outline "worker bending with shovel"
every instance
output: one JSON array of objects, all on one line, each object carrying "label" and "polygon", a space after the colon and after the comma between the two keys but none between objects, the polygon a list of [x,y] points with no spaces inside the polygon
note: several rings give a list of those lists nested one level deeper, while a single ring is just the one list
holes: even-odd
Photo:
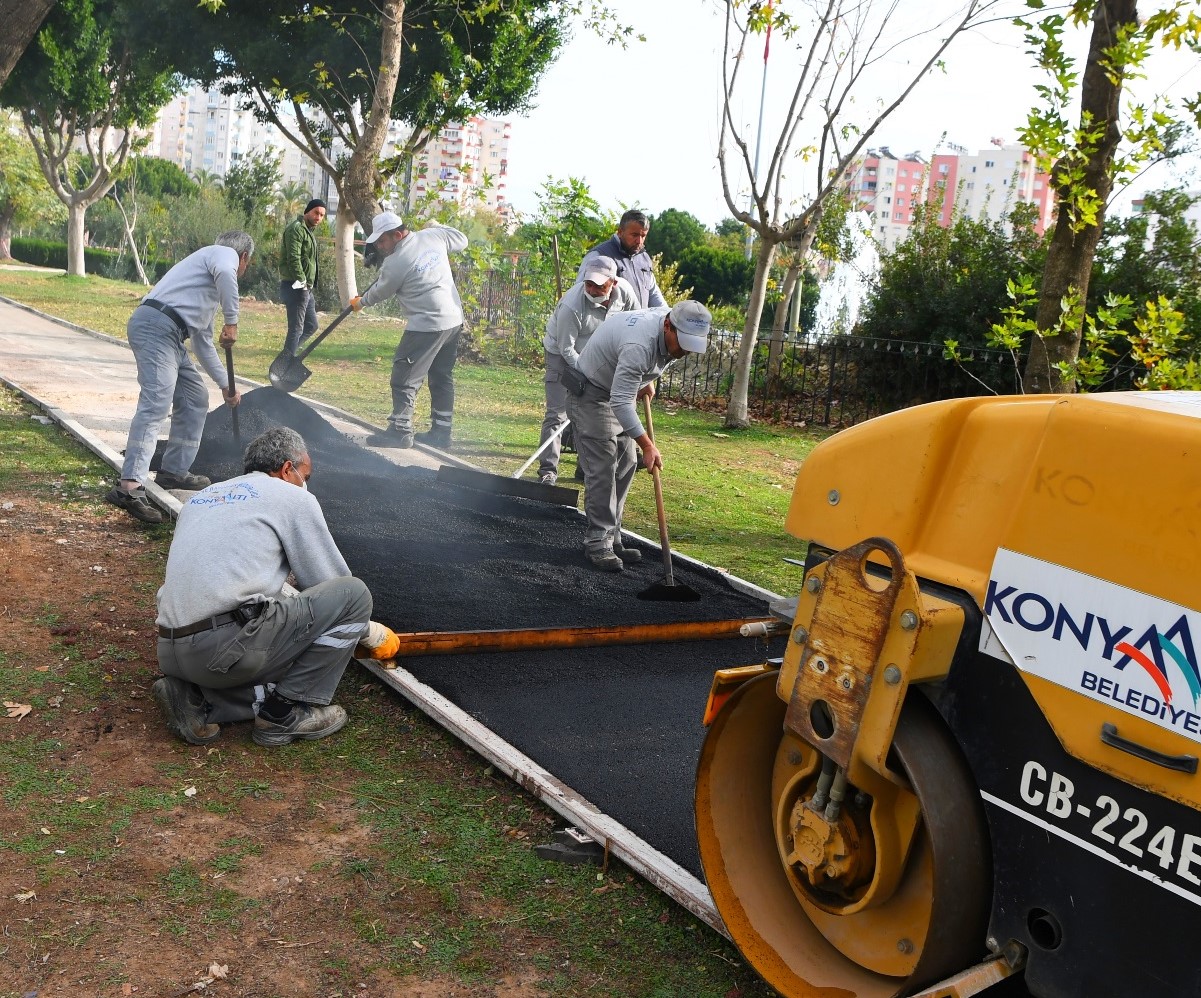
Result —
[{"label": "worker bending with shovel", "polygon": [[[182,508],[169,552],[165,581],[157,595],[158,659],[163,676],[153,684],[153,694],[173,734],[191,744],[207,744],[220,736],[220,723],[254,720],[252,739],[259,745],[276,746],[333,735],[347,722],[346,710],[330,701],[358,644],[362,657],[393,658],[400,641],[391,630],[371,620],[372,598],[365,584],[351,574],[330,533],[317,499],[306,490],[312,464],[302,437],[290,428],[276,427],[253,439],[244,452],[244,475],[212,485],[192,497]],[[301,592],[283,591],[290,574]]]},{"label": "worker bending with shovel", "polygon": [[[459,230],[432,222],[421,231],[411,232],[399,216],[389,211],[376,214],[366,243],[375,245],[383,260],[378,279],[363,295],[351,299],[350,306],[356,312],[394,296],[408,322],[394,357],[391,379],[392,409],[386,430],[368,435],[366,443],[374,447],[411,448],[415,440],[443,450],[450,448],[454,400],[453,369],[456,361],[458,341],[464,319],[460,296],[452,276],[449,254],[467,249],[469,239]],[[416,394],[428,374],[431,403],[431,430],[414,435],[413,416]]]},{"label": "worker bending with shovel", "polygon": [[640,552],[622,545],[621,522],[626,498],[637,467],[637,447],[649,472],[662,467],[661,455],[637,413],[637,399],[654,397],[653,382],[672,361],[690,352],[703,353],[707,348],[711,319],[709,311],[697,301],[684,300],[671,307],[617,313],[604,320],[577,358],[578,374],[568,368],[564,376],[569,387],[568,414],[575,428],[576,446],[585,481],[585,555],[594,566],[605,571],[622,572],[625,563],[640,561]]}]

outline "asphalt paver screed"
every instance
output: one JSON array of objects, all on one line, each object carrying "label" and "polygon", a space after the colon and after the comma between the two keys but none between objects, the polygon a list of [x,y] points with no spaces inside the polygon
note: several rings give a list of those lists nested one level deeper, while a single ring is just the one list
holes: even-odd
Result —
[{"label": "asphalt paver screed", "polygon": [[[374,598],[374,617],[398,631],[448,631],[664,623],[767,615],[766,603],[733,590],[720,572],[679,563],[675,576],[702,595],[698,603],[655,603],[636,598],[663,574],[658,550],[644,548],[642,562],[616,575],[592,569],[583,555],[584,517],[564,507],[439,484],[431,470],[401,467],[351,442],[303,402],[272,388],[247,392],[239,409],[242,443],[274,425],[288,425],[305,437],[315,469],[308,486],[320,501],[331,530],[353,573],[367,582]],[[750,639],[578,649],[404,658],[401,665],[622,824],[694,874],[701,877],[693,830],[694,773],[704,732],[700,719],[714,669],[762,661],[767,651],[763,641]],[[241,473],[228,406],[210,412],[194,471],[217,480]],[[649,477],[641,474],[633,487],[651,487]]]}]

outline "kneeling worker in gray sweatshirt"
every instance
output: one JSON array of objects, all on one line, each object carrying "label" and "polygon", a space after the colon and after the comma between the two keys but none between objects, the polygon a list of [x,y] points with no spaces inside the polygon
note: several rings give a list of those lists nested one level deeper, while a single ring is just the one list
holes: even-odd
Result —
[{"label": "kneeling worker in gray sweatshirt", "polygon": [[[338,731],[347,721],[345,709],[330,703],[357,644],[363,657],[393,658],[400,641],[391,630],[371,620],[372,598],[365,584],[351,574],[330,533],[317,499],[306,490],[312,464],[302,437],[290,428],[276,427],[253,439],[244,452],[244,475],[209,486],[192,497],[182,509],[169,553],[165,581],[157,595],[158,661],[163,674],[152,690],[172,733],[190,744],[207,744],[220,736],[220,723],[254,720],[253,741],[266,747],[317,739]],[[289,574],[293,575],[300,593],[283,593]]]}]

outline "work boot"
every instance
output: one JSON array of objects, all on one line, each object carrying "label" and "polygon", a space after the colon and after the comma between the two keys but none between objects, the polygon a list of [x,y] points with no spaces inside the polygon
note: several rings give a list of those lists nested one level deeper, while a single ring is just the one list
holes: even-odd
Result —
[{"label": "work boot", "polygon": [[342,728],[348,720],[345,710],[337,705],[322,705],[294,703],[286,716],[279,720],[271,720],[260,711],[255,720],[252,739],[258,745],[271,747],[285,745],[297,740],[315,740],[333,734]]},{"label": "work boot", "polygon": [[407,449],[413,447],[414,435],[411,431],[401,431],[390,425],[385,430],[372,433],[365,440],[366,445],[372,447]]},{"label": "work boot", "polygon": [[597,553],[587,553],[588,559],[593,566],[600,570],[610,572],[621,572],[624,568],[624,563],[618,556],[611,551],[604,551]]},{"label": "work boot", "polygon": [[126,511],[135,518],[142,522],[152,524],[158,524],[164,522],[164,515],[157,507],[152,504],[144,487],[139,487],[131,491],[124,490],[118,483],[105,496],[106,501],[115,506]]},{"label": "work boot", "polygon": [[155,483],[160,487],[166,490],[198,491],[211,485],[211,480],[207,477],[186,472],[181,475],[174,474],[160,470],[155,477]]},{"label": "work boot", "polygon": [[207,706],[202,691],[198,686],[175,677],[163,676],[152,685],[152,693],[167,722],[168,729],[177,737],[190,744],[197,745],[209,744],[220,736],[220,725],[207,723]]},{"label": "work boot", "polygon": [[613,548],[613,552],[625,565],[639,563],[642,558],[642,554],[640,550],[624,546],[615,542]]},{"label": "work boot", "polygon": [[442,426],[433,426],[428,432],[417,433],[415,438],[417,442],[436,449],[448,452],[451,448],[451,428]]},{"label": "work boot", "polygon": [[542,485],[553,486],[556,484],[557,478],[555,474],[549,472],[541,475],[538,483]]}]

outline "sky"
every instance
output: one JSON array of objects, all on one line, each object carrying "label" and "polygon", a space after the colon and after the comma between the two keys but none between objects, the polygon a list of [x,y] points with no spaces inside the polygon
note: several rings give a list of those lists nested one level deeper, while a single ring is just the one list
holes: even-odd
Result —
[{"label": "sky", "polygon": [[[647,36],[621,49],[580,28],[540,83],[533,112],[514,117],[509,152],[508,198],[521,214],[537,211],[539,189],[547,178],[581,177],[605,210],[639,207],[653,215],[669,207],[689,211],[710,227],[728,215],[717,164],[724,16],[720,0],[608,0],[607,7],[622,21]],[[869,146],[888,146],[896,156],[918,150],[928,159],[943,137],[975,154],[997,139],[1013,144],[1041,79],[1024,50],[1020,32],[1005,19],[953,41],[945,60],[946,72],[927,76],[872,137]],[[799,58],[795,44],[773,35],[768,63],[761,166],[779,135],[785,105],[795,86]],[[923,63],[932,45],[929,39],[913,42],[885,65],[862,94],[858,107],[869,108],[874,99],[895,97],[901,77]],[[1196,57],[1158,54],[1143,91],[1201,91],[1201,65]],[[763,68],[761,44],[744,63],[734,113],[752,144],[759,110]],[[1131,198],[1155,186],[1201,187],[1201,172],[1194,157],[1187,172],[1159,167],[1114,201],[1113,210],[1123,214]],[[924,0],[900,0],[900,14],[913,24],[932,4]],[[805,204],[802,181],[790,181],[787,196]],[[799,9],[798,0],[776,0],[777,5]],[[1078,31],[1080,52],[1087,46],[1087,31]],[[1009,12],[1022,8],[1018,0],[1006,0]]]}]

